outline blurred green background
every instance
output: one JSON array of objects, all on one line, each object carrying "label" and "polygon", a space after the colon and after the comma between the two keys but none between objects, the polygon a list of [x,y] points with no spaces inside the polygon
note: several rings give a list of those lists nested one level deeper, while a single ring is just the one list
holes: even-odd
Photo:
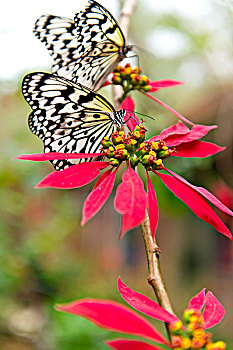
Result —
[{"label": "blurred green background", "polygon": [[[77,190],[37,190],[33,188],[52,168],[51,164],[17,161],[12,157],[25,153],[37,153],[42,151],[42,144],[27,128],[27,118],[30,109],[22,97],[20,87],[23,75],[32,70],[33,63],[22,67],[12,76],[2,75],[0,83],[0,111],[1,115],[0,142],[1,147],[0,172],[1,181],[0,209],[1,213],[0,234],[0,348],[6,350],[42,350],[107,349],[102,340],[114,337],[110,333],[99,329],[85,320],[55,311],[52,305],[84,297],[108,298],[120,301],[116,286],[116,280],[119,275],[131,287],[153,298],[153,294],[146,281],[147,273],[146,259],[140,229],[129,232],[122,241],[118,240],[120,218],[113,208],[114,193],[100,213],[84,226],[80,227],[82,203],[94,184]],[[218,128],[210,133],[206,139],[227,146],[227,150],[213,158],[201,159],[169,159],[165,164],[193,183],[208,188],[232,209],[233,204],[232,179],[232,101],[233,93],[232,80],[233,76],[232,53],[232,1],[197,1],[192,5],[186,1],[164,1],[162,5],[149,0],[137,2],[130,29],[130,41],[143,48],[137,50],[143,72],[153,80],[167,78],[187,81],[185,85],[157,92],[156,96],[196,123],[205,124],[217,124]],[[171,300],[176,311],[180,316],[191,296],[204,287],[212,290],[226,308],[226,316],[220,326],[213,330],[216,340],[220,338],[228,342],[228,349],[233,349],[233,317],[232,313],[233,267],[233,249],[231,241],[217,233],[214,229],[197,218],[158,181],[153,179],[158,194],[161,216],[157,235],[161,251],[161,267]],[[136,101],[136,110],[155,117],[154,121],[148,120],[146,125],[151,134],[159,133],[161,129],[178,121],[172,114],[136,91],[133,96]],[[47,58],[47,66],[42,67],[49,72],[50,58],[42,44],[32,34],[27,40],[26,52],[19,51],[19,55],[27,55],[31,50],[31,45],[36,45]],[[46,11],[46,3],[37,4],[38,14],[31,16],[31,29],[36,18],[50,10],[53,2],[47,2],[50,8]],[[19,15],[25,13],[30,17],[28,2],[23,0]],[[14,43],[9,39],[9,47],[3,47],[7,56]],[[67,13],[57,12],[55,4],[53,13],[66,17]],[[75,2],[69,4],[74,14],[77,10]],[[110,96],[112,90],[105,88],[102,93]],[[232,221],[224,216],[227,225],[232,228]],[[25,43],[18,27],[21,43]],[[100,2],[111,10],[106,1]],[[34,70],[42,70],[41,66],[35,66]],[[17,51],[13,59],[17,62]],[[120,6],[115,3],[116,12]]]}]

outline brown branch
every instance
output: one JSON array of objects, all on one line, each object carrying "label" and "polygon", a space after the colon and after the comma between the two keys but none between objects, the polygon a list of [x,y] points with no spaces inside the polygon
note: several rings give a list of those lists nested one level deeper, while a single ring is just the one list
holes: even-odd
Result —
[{"label": "brown branch", "polygon": [[162,307],[171,313],[174,314],[165,286],[161,274],[159,262],[160,250],[158,246],[156,241],[153,241],[150,228],[149,218],[147,213],[146,217],[141,226],[146,251],[148,266],[149,277],[148,278],[148,282],[152,287],[159,303]]},{"label": "brown branch", "polygon": [[[126,43],[127,41],[127,39],[129,30],[130,20],[133,13],[134,8],[136,4],[136,0],[125,0],[123,7],[121,11],[119,23],[122,31],[125,37]],[[115,108],[117,109],[119,108],[120,104],[119,100],[122,95],[122,93],[123,91],[121,86],[117,85],[113,85],[113,93]]]},{"label": "brown branch", "polygon": [[[153,241],[151,233],[148,213],[147,211],[146,217],[141,226],[146,252],[148,265],[148,269],[149,273],[148,282],[152,287],[159,303],[162,307],[171,313],[174,314],[162,277],[159,264],[159,259],[160,251],[156,241]],[[130,21],[134,8],[136,4],[136,0],[125,0],[121,13],[119,22],[122,30],[125,36],[126,42],[128,34]],[[113,91],[114,101],[116,109],[118,109],[120,104],[119,99],[122,95],[123,91],[122,87],[118,85],[113,85]],[[170,334],[169,329],[167,323],[166,326],[169,338],[170,338]]]}]

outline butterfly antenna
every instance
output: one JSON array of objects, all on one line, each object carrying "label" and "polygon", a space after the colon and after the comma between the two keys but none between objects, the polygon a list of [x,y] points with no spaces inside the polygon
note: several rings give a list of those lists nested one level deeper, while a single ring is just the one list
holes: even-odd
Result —
[{"label": "butterfly antenna", "polygon": [[150,56],[154,56],[152,57],[157,59],[158,58],[155,54],[148,50],[144,48],[137,45],[134,45],[134,48],[135,46],[138,50],[150,55]]},{"label": "butterfly antenna", "polygon": [[124,109],[128,112],[132,112],[133,114],[137,114],[148,117],[150,119],[155,120],[155,118],[146,114],[141,113],[136,111],[128,110],[130,109]]}]

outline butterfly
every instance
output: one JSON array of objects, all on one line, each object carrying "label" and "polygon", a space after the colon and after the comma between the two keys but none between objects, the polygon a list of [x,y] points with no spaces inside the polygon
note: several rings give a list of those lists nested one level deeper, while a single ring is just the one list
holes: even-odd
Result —
[{"label": "butterfly", "polygon": [[[25,75],[22,85],[22,92],[26,101],[27,101],[33,110],[29,116],[28,123],[30,130],[44,141],[44,152],[81,153],[95,153],[100,151],[100,144],[102,139],[106,136],[110,137],[113,131],[121,127],[126,110],[115,111],[114,107],[104,97],[87,87],[79,83],[75,83],[65,78],[48,73],[37,72]],[[77,163],[81,160],[54,160],[52,163],[56,170],[61,170]]]},{"label": "butterfly", "polygon": [[126,45],[126,41],[121,29],[112,14],[95,0],[89,0],[84,9],[77,13],[73,21],[67,18],[50,15],[41,16],[37,21],[34,28],[35,35],[44,43],[53,59],[52,72],[65,77],[82,84],[94,90],[98,90],[102,85],[109,74],[117,64],[126,57],[128,52],[134,47],[130,45]]}]

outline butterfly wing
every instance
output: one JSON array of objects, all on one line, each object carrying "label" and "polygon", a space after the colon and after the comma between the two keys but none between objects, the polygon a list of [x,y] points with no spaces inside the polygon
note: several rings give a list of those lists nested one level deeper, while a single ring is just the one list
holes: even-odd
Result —
[{"label": "butterfly wing", "polygon": [[[80,84],[74,84],[73,82],[61,77],[47,73],[38,72],[26,75],[23,81],[22,88],[23,95],[33,110],[29,117],[29,126],[30,130],[44,141],[44,152],[83,153],[94,153],[99,151],[101,139],[106,136],[111,136],[114,129],[122,123],[122,111],[116,112],[113,107],[105,98]],[[61,170],[80,161],[74,160],[51,161],[56,170]]]},{"label": "butterfly wing", "polygon": [[78,58],[74,68],[73,77],[74,81],[79,82],[95,90],[99,89],[108,75],[113,69],[115,65],[125,57],[130,48],[129,46],[126,46],[124,36],[117,22],[110,12],[94,0],[89,0],[89,4],[81,11],[75,15],[76,34],[79,45],[78,48]]},{"label": "butterfly wing", "polygon": [[49,52],[53,59],[52,72],[65,77],[71,80],[74,67],[75,63],[79,56],[78,49],[77,50],[78,43],[75,34],[76,31],[74,21],[68,18],[50,15],[43,15],[36,21],[35,26],[33,30],[37,38],[39,38],[42,43],[44,43]]}]

